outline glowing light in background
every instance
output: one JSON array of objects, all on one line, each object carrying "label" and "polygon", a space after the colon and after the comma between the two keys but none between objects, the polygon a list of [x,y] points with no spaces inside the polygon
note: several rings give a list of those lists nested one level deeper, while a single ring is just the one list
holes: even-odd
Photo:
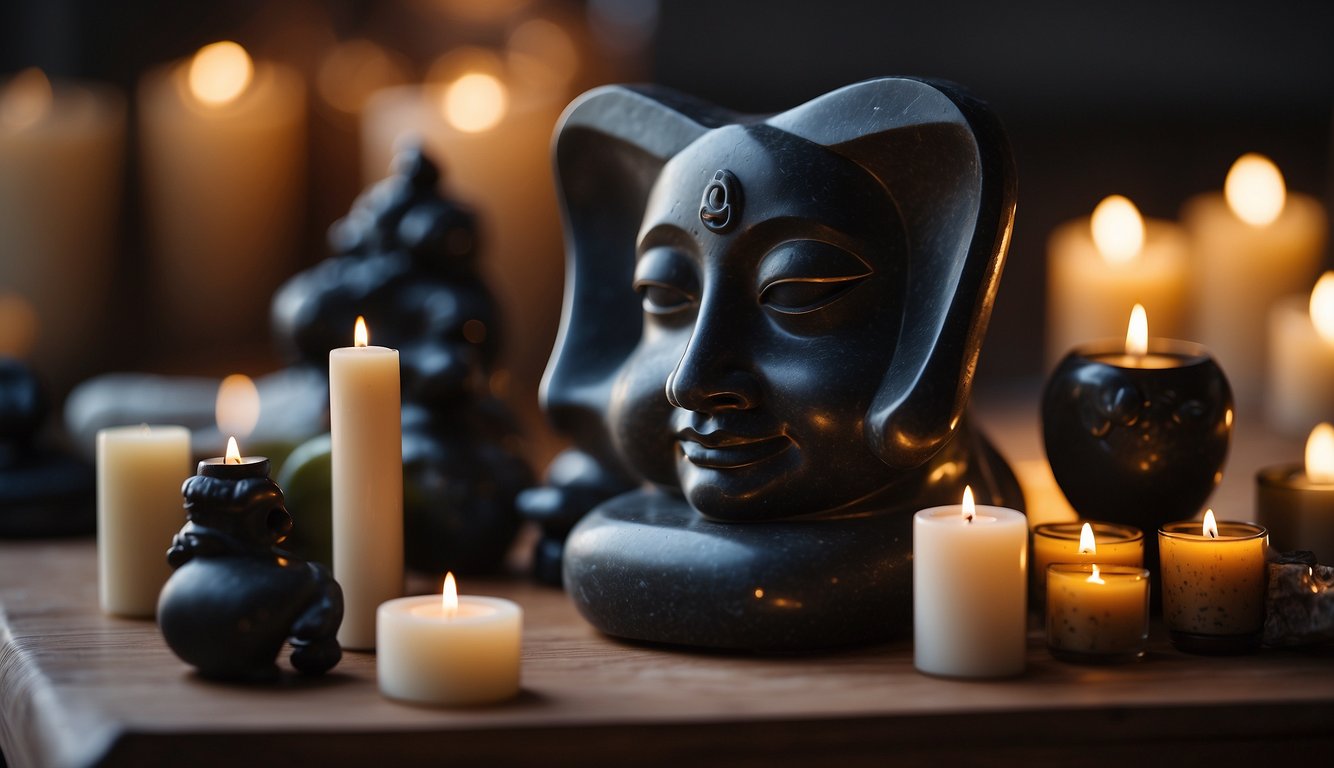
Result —
[{"label": "glowing light in background", "polygon": [[1255,153],[1247,153],[1236,160],[1226,178],[1224,192],[1228,205],[1237,217],[1254,226],[1265,226],[1278,219],[1285,205],[1286,191],[1284,180],[1278,168],[1265,156]]},{"label": "glowing light in background", "polygon": [[221,106],[235,101],[248,87],[253,77],[253,63],[244,48],[235,42],[223,41],[204,46],[195,54],[189,66],[188,79],[191,92],[201,102],[214,106]]},{"label": "glowing light in background", "polygon": [[508,93],[503,83],[493,75],[481,73],[468,73],[455,80],[445,91],[442,107],[446,118],[452,126],[463,132],[474,133],[490,129],[502,121],[508,106]]},{"label": "glowing light in background", "polygon": [[32,67],[21,71],[11,79],[0,94],[0,122],[7,126],[16,130],[22,130],[38,123],[51,111],[53,100],[53,91],[49,80],[39,68]]},{"label": "glowing light in background", "polygon": [[1101,201],[1093,212],[1091,222],[1092,236],[1097,250],[1109,264],[1125,264],[1135,259],[1142,250],[1145,239],[1145,226],[1141,215],[1135,205],[1126,196],[1112,195]]}]

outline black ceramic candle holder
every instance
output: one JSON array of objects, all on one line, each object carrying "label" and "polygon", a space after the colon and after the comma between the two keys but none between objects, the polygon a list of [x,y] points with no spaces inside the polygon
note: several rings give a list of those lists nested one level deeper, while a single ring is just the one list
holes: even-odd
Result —
[{"label": "black ceramic candle holder", "polygon": [[[1042,403],[1043,433],[1046,451],[1055,479],[1074,508],[1082,516],[1132,525],[1147,531],[1157,530],[1163,523],[1195,516],[1220,480],[1232,430],[1233,404],[1231,389],[1223,372],[1201,344],[1152,338],[1146,356],[1125,355],[1123,342],[1110,340],[1077,347],[1064,358],[1048,380]],[[1145,537],[1145,566],[1156,573],[1158,566],[1157,540]]]},{"label": "black ceramic candle holder", "polygon": [[332,668],[342,657],[336,634],[343,615],[342,590],[323,565],[296,559],[275,547],[292,531],[292,518],[285,508],[282,490],[268,477],[269,459],[245,456],[238,464],[212,458],[199,463],[197,475],[188,479],[183,486],[188,521],[173,541],[166,559],[175,570],[160,595],[156,617],[167,644],[183,660],[196,667],[202,676],[226,680],[266,680],[278,676],[275,660],[285,641],[292,644],[291,664],[301,673],[320,674]]}]

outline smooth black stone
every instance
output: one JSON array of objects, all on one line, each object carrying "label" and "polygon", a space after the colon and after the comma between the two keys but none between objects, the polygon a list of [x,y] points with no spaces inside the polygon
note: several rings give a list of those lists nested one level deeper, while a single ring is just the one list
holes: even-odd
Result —
[{"label": "smooth black stone", "polygon": [[679,498],[654,491],[635,491],[608,501],[587,515],[567,538],[563,572],[569,594],[584,617],[599,630],[622,638],[688,646],[767,652],[804,651],[893,640],[911,633],[911,514],[894,514],[833,521],[794,521],[733,524],[708,521]]}]

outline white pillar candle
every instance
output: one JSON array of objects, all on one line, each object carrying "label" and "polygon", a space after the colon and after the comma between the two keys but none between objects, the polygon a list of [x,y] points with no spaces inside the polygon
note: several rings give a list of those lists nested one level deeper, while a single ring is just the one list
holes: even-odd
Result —
[{"label": "white pillar candle", "polygon": [[191,474],[190,431],[183,427],[142,425],[102,429],[97,436],[98,536],[99,590],[101,608],[108,613],[133,617],[153,617],[156,612],[158,596],[171,572],[165,557],[174,537],[186,520],[180,487]]},{"label": "white pillar candle", "polygon": [[142,159],[149,242],[163,326],[180,341],[188,331],[190,343],[232,341],[247,332],[267,332],[270,299],[277,286],[297,268],[296,248],[304,220],[305,153],[305,86],[297,71],[273,63],[253,62],[236,43],[216,43],[200,50],[192,60],[173,63],[144,75],[139,90]]},{"label": "white pillar candle", "polygon": [[1271,306],[1282,296],[1304,293],[1316,277],[1327,232],[1326,216],[1320,204],[1312,197],[1286,192],[1279,169],[1258,154],[1240,157],[1228,175],[1225,192],[1194,197],[1183,206],[1182,218],[1191,239],[1196,339],[1210,349],[1226,372],[1238,404],[1258,404],[1264,382],[1264,365],[1267,359],[1266,323]]},{"label": "white pillar candle", "polygon": [[521,608],[511,601],[490,597],[453,595],[454,581],[448,575],[443,595],[398,598],[380,605],[377,612],[377,676],[380,690],[385,697],[416,703],[452,706],[487,704],[511,698],[519,692],[522,618]]},{"label": "white pillar candle", "polygon": [[58,80],[51,83],[39,69],[29,69],[0,86],[0,244],[0,354],[30,359],[39,372],[61,391],[98,367],[96,355],[105,327],[120,205],[125,147],[125,101],[121,93],[106,86]]},{"label": "white pillar candle", "polygon": [[1269,318],[1269,362],[1266,373],[1265,412],[1271,427],[1292,436],[1305,434],[1313,425],[1322,421],[1334,421],[1334,272],[1325,272],[1308,298],[1304,295],[1283,297],[1272,307]]},{"label": "white pillar candle", "polygon": [[475,210],[479,219],[481,267],[488,284],[494,288],[507,325],[501,365],[509,375],[507,392],[502,394],[538,438],[548,429],[538,407],[538,387],[559,325],[565,264],[550,147],[554,126],[567,101],[566,90],[559,86],[537,88],[514,72],[492,71],[479,61],[474,68],[442,85],[403,86],[380,91],[368,102],[362,114],[363,179],[368,183],[385,177],[394,154],[412,142],[421,142],[429,156],[442,165],[442,185],[448,195]]},{"label": "white pillar candle", "polygon": [[343,588],[344,618],[337,637],[343,647],[355,650],[373,650],[376,640],[376,609],[382,602],[402,595],[404,578],[401,421],[399,351],[368,345],[368,335],[363,318],[358,317],[354,346],[330,351],[330,410],[332,454],[333,575]]},{"label": "white pillar candle", "polygon": [[952,677],[996,677],[1016,675],[1024,670],[1026,658],[1026,568],[1028,529],[1024,515],[1012,509],[990,506],[974,506],[970,489],[966,489],[963,504],[929,508],[915,513],[913,526],[914,662],[919,672]]},{"label": "white pillar candle", "polygon": [[1187,316],[1187,242],[1181,227],[1163,220],[1144,220],[1129,199],[1114,195],[1101,202],[1092,216],[1068,222],[1054,230],[1048,242],[1047,364],[1053,365],[1078,343],[1120,336],[1126,309],[1138,302],[1153,314],[1161,336],[1184,339]]}]

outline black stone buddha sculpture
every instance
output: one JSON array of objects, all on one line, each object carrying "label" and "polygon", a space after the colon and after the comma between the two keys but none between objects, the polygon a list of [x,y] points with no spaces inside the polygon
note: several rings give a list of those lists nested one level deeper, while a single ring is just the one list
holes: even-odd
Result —
[{"label": "black stone buddha sculpture", "polygon": [[853,84],[773,117],[739,116],[660,89],[613,86],[586,93],[567,110],[557,134],[556,162],[571,251],[563,328],[544,381],[544,404],[551,418],[592,459],[588,470],[638,478],[642,485],[599,505],[575,526],[564,546],[564,584],[585,618],[610,635],[655,642],[753,650],[797,650],[889,640],[909,631],[911,612],[911,516],[918,508],[958,502],[967,483],[981,502],[1023,508],[1019,487],[1005,463],[967,419],[966,404],[1011,233],[1015,201],[1013,164],[1001,128],[985,107],[951,86],[896,77]]}]

